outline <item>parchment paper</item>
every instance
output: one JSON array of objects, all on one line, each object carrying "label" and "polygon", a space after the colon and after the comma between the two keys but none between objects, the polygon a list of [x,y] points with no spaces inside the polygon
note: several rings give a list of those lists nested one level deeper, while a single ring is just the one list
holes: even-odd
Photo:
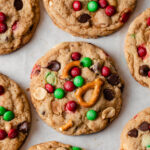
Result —
[{"label": "parchment paper", "polygon": [[[35,34],[33,38],[30,43],[25,46],[18,51],[11,54],[10,55],[0,56],[0,72],[4,73],[14,80],[25,90],[29,87],[30,77],[30,73],[35,62],[42,56],[50,49],[57,44],[64,41],[85,41],[90,42],[104,49],[115,60],[117,68],[125,82],[125,88],[123,96],[123,106],[121,112],[119,116],[111,125],[101,132],[95,134],[83,136],[75,136],[77,137],[63,135],[57,132],[50,127],[45,124],[38,116],[33,107],[31,103],[32,115],[32,126],[30,134],[25,143],[20,150],[27,150],[31,146],[43,142],[54,140],[73,145],[85,148],[87,150],[119,150],[120,142],[120,135],[124,126],[127,122],[130,119],[138,112],[145,108],[150,106],[150,89],[143,87],[134,80],[130,74],[125,60],[124,53],[124,42],[125,36],[129,26],[133,19],[143,11],[150,6],[150,0],[138,0],[137,6],[135,10],[127,24],[120,30],[114,34],[103,38],[95,39],[85,39],[74,37],[58,28],[54,25],[44,9],[42,2],[40,2],[41,8],[41,19]],[[30,101],[29,93],[26,91],[28,95],[29,101]]]}]

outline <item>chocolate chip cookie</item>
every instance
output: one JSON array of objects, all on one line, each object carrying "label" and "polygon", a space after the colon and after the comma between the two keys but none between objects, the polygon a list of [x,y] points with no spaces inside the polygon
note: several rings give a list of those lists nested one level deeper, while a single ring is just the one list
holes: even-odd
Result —
[{"label": "chocolate chip cookie", "polygon": [[31,118],[30,115],[30,110],[27,99],[25,95],[18,85],[13,81],[4,75],[0,74],[0,115],[1,119],[0,124],[0,149],[3,150],[18,150],[21,145],[22,145],[28,134],[30,127]]},{"label": "chocolate chip cookie", "polygon": [[48,142],[35,145],[28,149],[31,150],[40,150],[38,149],[43,150],[84,150],[78,147],[68,145],[60,143],[61,142],[52,141],[50,142]]},{"label": "chocolate chip cookie", "polygon": [[121,146],[120,150],[148,150],[150,147],[150,108],[147,108],[139,113],[132,119],[128,122],[123,130],[121,138]]},{"label": "chocolate chip cookie", "polygon": [[0,0],[0,55],[10,53],[16,50],[26,44],[32,37],[35,31],[37,25],[39,21],[40,12],[39,11],[39,1],[37,0]]},{"label": "chocolate chip cookie", "polygon": [[109,56],[101,49],[91,44],[83,42],[65,42],[67,43],[62,43],[51,50],[45,56],[38,60],[33,68],[31,75],[31,82],[30,87],[32,102],[37,111],[39,115],[47,124],[63,134],[73,135],[88,134],[100,131],[104,129],[109,124],[117,117],[120,111],[122,102],[122,98],[121,98],[123,87],[122,81],[119,76],[113,62]]},{"label": "chocolate chip cookie", "polygon": [[150,52],[150,9],[148,9],[145,11],[136,18],[130,26],[126,37],[125,46],[125,54],[128,66],[131,73],[134,78],[142,85],[150,88],[150,58],[149,60]]},{"label": "chocolate chip cookie", "polygon": [[86,38],[96,38],[100,36],[103,36],[108,35],[114,32],[124,25],[126,23],[134,9],[136,4],[136,0],[43,0],[46,9],[49,15],[52,19],[55,24],[62,29],[70,33],[75,36],[78,36]]}]

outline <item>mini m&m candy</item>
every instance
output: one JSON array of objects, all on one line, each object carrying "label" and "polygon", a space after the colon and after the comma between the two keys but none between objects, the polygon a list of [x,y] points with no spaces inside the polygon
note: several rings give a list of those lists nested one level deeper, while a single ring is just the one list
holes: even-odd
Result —
[{"label": "mini m&m candy", "polygon": [[84,80],[83,77],[79,76],[76,76],[73,81],[73,82],[76,87],[80,87],[84,84]]},{"label": "mini m&m candy", "polygon": [[86,115],[88,120],[95,120],[97,117],[97,112],[93,110],[89,110]]},{"label": "mini m&m candy", "polygon": [[5,121],[12,121],[10,120],[14,119],[14,117],[15,117],[13,112],[12,111],[8,111],[4,113],[3,118]]},{"label": "mini m&m candy", "polygon": [[7,111],[4,107],[0,106],[0,116],[4,115],[6,111]]},{"label": "mini m&m candy", "polygon": [[55,90],[54,93],[54,97],[58,99],[62,99],[65,95],[65,93],[63,89],[61,88],[59,88]]},{"label": "mini m&m candy", "polygon": [[76,12],[77,11],[81,10],[82,6],[81,2],[79,1],[74,1],[73,4],[73,8]]},{"label": "mini m&m candy", "polygon": [[88,57],[84,57],[81,61],[81,65],[84,67],[88,67],[92,66],[92,60]]},{"label": "mini m&m candy", "polygon": [[73,146],[71,149],[72,150],[83,150],[81,148]]},{"label": "mini m&m candy", "polygon": [[94,12],[98,10],[99,6],[97,2],[95,1],[91,1],[87,4],[89,5],[87,6],[89,11],[92,12]]}]

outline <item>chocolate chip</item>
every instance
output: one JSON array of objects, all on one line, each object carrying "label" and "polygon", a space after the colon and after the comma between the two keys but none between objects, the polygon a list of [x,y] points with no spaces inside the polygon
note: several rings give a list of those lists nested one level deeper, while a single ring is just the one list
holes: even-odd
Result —
[{"label": "chocolate chip", "polygon": [[143,76],[147,76],[148,74],[149,69],[150,70],[148,66],[149,65],[142,65],[144,66],[140,66],[139,70],[139,74]]},{"label": "chocolate chip", "polygon": [[55,61],[51,61],[48,65],[47,68],[53,71],[59,71],[59,70],[61,66],[59,62],[54,60]]},{"label": "chocolate chip", "polygon": [[114,91],[110,89],[104,89],[103,93],[104,95],[104,97],[105,99],[110,101],[114,99],[115,95]]},{"label": "chocolate chip", "polygon": [[139,129],[142,131],[148,131],[149,129],[150,124],[146,122],[144,122],[139,125]]},{"label": "chocolate chip", "polygon": [[120,79],[118,75],[119,74],[111,74],[107,79],[108,83],[112,85],[118,85],[120,83]]},{"label": "chocolate chip", "polygon": [[27,123],[26,121],[18,125],[18,129],[20,132],[27,133],[29,129],[29,123]]},{"label": "chocolate chip", "polygon": [[84,13],[84,14],[81,15],[77,18],[80,23],[85,23],[92,17],[89,15]]},{"label": "chocolate chip", "polygon": [[21,10],[23,8],[23,4],[22,0],[15,0],[14,2],[14,6],[16,9],[17,10]]},{"label": "chocolate chip", "polygon": [[135,129],[130,130],[128,133],[128,134],[130,137],[134,137],[134,138],[138,137],[138,130],[134,128]]},{"label": "chocolate chip", "polygon": [[29,29],[29,31],[32,31],[34,25],[32,24]]}]

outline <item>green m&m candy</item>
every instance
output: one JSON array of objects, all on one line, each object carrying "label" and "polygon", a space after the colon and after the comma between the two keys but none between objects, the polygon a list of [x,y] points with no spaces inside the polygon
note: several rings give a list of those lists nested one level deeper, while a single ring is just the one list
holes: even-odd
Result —
[{"label": "green m&m candy", "polygon": [[81,148],[73,146],[71,149],[72,150],[83,150]]},{"label": "green m&m candy", "polygon": [[84,80],[82,76],[76,76],[73,81],[73,82],[76,87],[80,87],[84,84]]},{"label": "green m&m candy", "polygon": [[99,6],[97,2],[95,1],[91,1],[89,2],[87,7],[90,12],[93,12],[97,11]]},{"label": "green m&m candy", "polygon": [[0,116],[5,115],[3,114],[7,111],[6,110],[4,107],[0,106]]},{"label": "green m&m candy", "polygon": [[62,99],[65,95],[65,93],[63,89],[61,88],[59,88],[55,90],[54,93],[54,97],[58,99]]},{"label": "green m&m candy", "polygon": [[14,113],[12,111],[8,111],[4,113],[3,119],[6,121],[12,121],[10,120],[14,119]]},{"label": "green m&m candy", "polygon": [[81,65],[84,67],[90,67],[92,64],[92,60],[88,57],[84,57],[81,61]]},{"label": "green m&m candy", "polygon": [[97,112],[93,110],[89,110],[86,115],[88,120],[95,120],[97,117]]},{"label": "green m&m candy", "polygon": [[147,145],[146,148],[150,148],[150,145]]}]

